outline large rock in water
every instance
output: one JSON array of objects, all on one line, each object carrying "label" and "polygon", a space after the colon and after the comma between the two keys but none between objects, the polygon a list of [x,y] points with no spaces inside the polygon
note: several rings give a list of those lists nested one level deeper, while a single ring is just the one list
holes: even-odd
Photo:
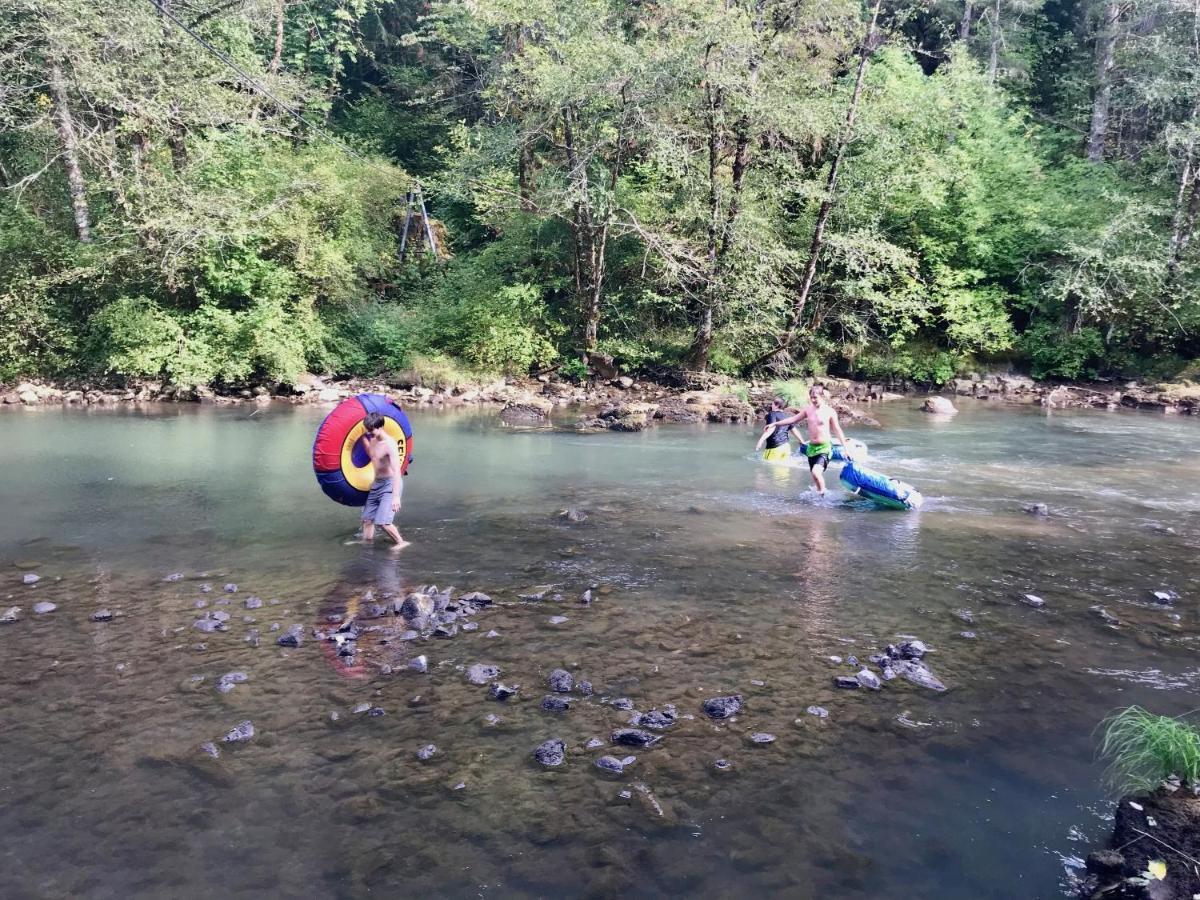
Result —
[{"label": "large rock in water", "polygon": [[909,681],[922,687],[939,692],[947,691],[946,685],[922,662],[913,660],[894,661],[891,668]]},{"label": "large rock in water", "polygon": [[496,666],[480,664],[474,664],[467,671],[467,678],[472,684],[481,685],[485,685],[497,678],[500,674],[500,669]]},{"label": "large rock in water", "polygon": [[551,690],[556,692],[565,693],[570,692],[574,686],[573,676],[565,670],[561,669],[555,669],[548,675],[548,684]]},{"label": "large rock in water", "polygon": [[615,729],[609,737],[613,743],[637,747],[649,747],[661,741],[662,737],[642,730],[631,728]]},{"label": "large rock in water", "polygon": [[533,751],[533,755],[536,761],[545,767],[553,767],[561,765],[565,760],[565,743],[560,739],[554,738],[544,742]]},{"label": "large rock in water", "polygon": [[957,409],[949,399],[937,395],[926,398],[921,408],[922,411],[940,415],[953,415],[957,413]]},{"label": "large rock in water", "polygon": [[553,405],[548,401],[530,394],[506,405],[500,414],[500,420],[508,424],[519,425],[539,425],[548,424]]},{"label": "large rock in water", "polygon": [[703,702],[703,711],[710,717],[716,719],[728,718],[740,712],[743,706],[743,698],[740,694],[711,698]]}]

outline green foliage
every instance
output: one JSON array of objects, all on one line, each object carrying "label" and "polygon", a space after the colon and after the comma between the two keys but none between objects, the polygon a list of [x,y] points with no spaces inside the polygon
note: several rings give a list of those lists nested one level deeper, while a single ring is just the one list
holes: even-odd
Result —
[{"label": "green foliage", "polygon": [[946,384],[961,372],[966,359],[963,355],[926,346],[912,346],[901,350],[879,349],[866,352],[855,358],[852,370],[862,377],[910,380],[920,384],[939,386]]},{"label": "green foliage", "polygon": [[1098,329],[1090,327],[1081,328],[1074,332],[1066,332],[1059,326],[1046,323],[1039,323],[1030,327],[1022,337],[1024,349],[1031,363],[1031,374],[1036,378],[1059,377],[1063,378],[1096,377],[1105,352],[1103,338]]},{"label": "green foliage", "polygon": [[460,362],[443,355],[432,355],[416,354],[410,360],[407,366],[394,375],[398,381],[443,391],[477,384],[490,377],[494,377],[494,373],[478,372],[465,369]]},{"label": "green foliage", "polygon": [[808,391],[812,383],[805,379],[787,379],[773,382],[771,386],[773,396],[783,399],[787,407],[798,407],[808,405]]},{"label": "green foliage", "polygon": [[1172,774],[1190,785],[1200,785],[1200,730],[1184,719],[1155,715],[1138,706],[1131,706],[1112,715],[1102,723],[1103,733],[1100,753],[1111,760],[1108,775],[1110,783],[1121,792],[1152,791]]}]

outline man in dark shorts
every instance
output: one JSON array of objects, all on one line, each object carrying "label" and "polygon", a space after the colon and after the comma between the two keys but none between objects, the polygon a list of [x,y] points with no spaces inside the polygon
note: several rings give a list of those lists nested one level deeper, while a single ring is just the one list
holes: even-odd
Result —
[{"label": "man in dark shorts", "polygon": [[798,414],[775,422],[776,427],[795,425],[804,422],[808,436],[806,453],[815,490],[823,497],[825,491],[824,473],[833,456],[832,435],[837,434],[847,458],[851,458],[850,446],[841,426],[836,412],[826,399],[826,392],[823,385],[815,384],[809,390],[810,404]]},{"label": "man in dark shorts", "polygon": [[362,515],[362,540],[368,544],[374,540],[376,525],[394,542],[395,550],[408,545],[393,524],[394,517],[400,508],[402,491],[401,468],[397,443],[384,430],[385,418],[377,413],[370,413],[363,421],[365,432],[364,437],[374,470],[375,479],[369,491]]}]

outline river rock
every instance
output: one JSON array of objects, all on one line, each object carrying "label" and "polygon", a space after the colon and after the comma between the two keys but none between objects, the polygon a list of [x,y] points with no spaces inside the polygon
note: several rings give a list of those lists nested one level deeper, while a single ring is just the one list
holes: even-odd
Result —
[{"label": "river rock", "polygon": [[519,599],[530,601],[541,601],[554,594],[558,586],[556,585],[537,585],[526,590],[526,592],[518,594]]},{"label": "river rock", "polygon": [[579,693],[584,696],[591,696],[594,692],[594,688],[591,682],[587,680],[581,680],[577,686]]},{"label": "river rock", "polygon": [[246,672],[238,671],[234,671],[225,674],[220,677],[217,685],[218,692],[227,693],[233,689],[234,685],[246,682],[249,677]]},{"label": "river rock", "polygon": [[597,738],[592,738],[587,741],[586,745],[586,749],[595,749],[603,746],[603,741]]},{"label": "river rock", "polygon": [[1045,517],[1049,516],[1049,508],[1047,504],[1039,502],[1039,503],[1028,504],[1023,506],[1023,511],[1031,515],[1039,517]]},{"label": "river rock", "polygon": [[634,708],[633,701],[625,697],[620,697],[609,701],[611,705],[614,709],[628,711]]},{"label": "river rock", "polygon": [[542,709],[549,711],[565,711],[569,709],[570,705],[570,698],[560,696],[553,694],[545,696],[541,704]]},{"label": "river rock", "polygon": [[250,596],[244,602],[245,608],[251,610],[261,608],[263,604],[261,598]]},{"label": "river rock", "polygon": [[715,769],[719,771],[728,771],[732,769],[732,764],[724,758],[715,760],[713,764]]},{"label": "river rock", "polygon": [[[89,617],[92,622],[105,622],[113,620],[115,614],[110,610],[106,608],[93,612]],[[218,627],[220,623],[213,623]],[[215,628],[207,630],[217,630]]]},{"label": "river rock", "polygon": [[954,611],[954,615],[967,624],[974,624],[973,613],[968,609],[960,609]]},{"label": "river rock", "polygon": [[51,602],[45,601],[41,601],[34,604],[32,608],[34,613],[40,615],[47,614],[56,610],[57,609],[57,605]]},{"label": "river rock", "polygon": [[509,686],[499,682],[495,682],[489,688],[489,698],[503,702],[518,693],[520,685],[513,685]]},{"label": "river rock", "polygon": [[929,651],[928,647],[920,640],[905,640],[897,648],[899,658],[909,660],[921,660]]},{"label": "river rock", "polygon": [[533,755],[536,761],[545,767],[555,767],[561,765],[565,760],[565,743],[560,739],[554,738],[544,742],[533,751]]},{"label": "river rock", "polygon": [[863,687],[872,690],[880,690],[882,686],[879,677],[869,670],[864,668],[855,676],[859,684]]},{"label": "river rock", "polygon": [[947,689],[945,685],[923,662],[915,661],[900,661],[893,664],[894,669],[907,680],[919,686],[943,693]]},{"label": "river rock", "polygon": [[210,593],[213,589],[211,584],[205,584],[200,585],[199,591],[203,593]]},{"label": "river rock", "polygon": [[1110,613],[1102,606],[1098,605],[1090,606],[1090,611],[1094,612],[1105,624],[1112,626],[1118,626],[1121,624],[1119,619]]},{"label": "river rock", "polygon": [[437,752],[437,747],[433,743],[420,748],[416,752],[417,758],[423,761],[426,761],[432,758]]},{"label": "river rock", "polygon": [[500,675],[500,670],[497,666],[478,664],[474,664],[467,671],[467,677],[471,684],[482,685],[489,683]]},{"label": "river rock", "polygon": [[493,601],[491,597],[485,593],[476,591],[464,594],[460,599],[463,602],[472,604],[476,606],[482,606],[491,605]]},{"label": "river rock", "polygon": [[861,686],[859,680],[853,676],[835,676],[834,681],[836,687],[847,689],[856,689]]},{"label": "river rock", "polygon": [[542,425],[548,423],[553,404],[549,401],[530,395],[521,398],[520,402],[514,401],[509,403],[501,410],[500,419],[507,424],[518,425]]},{"label": "river rock", "polygon": [[552,625],[557,625],[562,624],[568,621],[568,617],[559,615],[549,617],[548,622]]},{"label": "river rock", "polygon": [[588,514],[582,510],[575,507],[569,507],[559,512],[559,517],[571,523],[577,524],[586,522],[588,519]]},{"label": "river rock", "polygon": [[621,774],[624,770],[624,766],[621,760],[613,756],[605,756],[597,759],[594,764],[599,768],[605,771],[616,774]]},{"label": "river rock", "polygon": [[433,637],[441,639],[450,639],[454,637],[458,634],[458,624],[451,624],[447,625],[443,624],[436,627],[433,632]]},{"label": "river rock", "polygon": [[219,750],[213,742],[205,742],[201,744],[199,749],[204,753],[213,758],[219,758],[220,754]]},{"label": "river rock", "polygon": [[555,669],[549,675],[547,680],[549,686],[552,691],[563,693],[570,692],[574,686],[574,680],[572,675],[564,669]]},{"label": "river rock", "polygon": [[25,573],[22,577],[22,583],[26,585],[35,585],[41,580],[39,575],[35,573]]},{"label": "river rock", "polygon": [[409,660],[408,664],[408,668],[413,671],[424,674],[428,672],[428,661],[426,655],[420,655]]},{"label": "river rock", "polygon": [[973,640],[977,638],[977,634],[973,631],[963,631],[959,633],[959,637],[969,640]]},{"label": "river rock", "polygon": [[827,709],[823,707],[813,705],[806,708],[807,714],[823,719],[828,717],[829,713]]},{"label": "river rock", "polygon": [[750,735],[750,742],[757,744],[765,744],[772,743],[776,740],[776,736],[769,733],[757,732]]},{"label": "river rock", "polygon": [[20,616],[20,607],[9,607],[3,614],[0,614],[0,623],[14,623],[18,621]]},{"label": "river rock", "polygon": [[240,723],[223,737],[222,741],[228,743],[237,743],[248,742],[255,736],[255,730],[251,720],[247,720]]},{"label": "river rock", "polygon": [[642,727],[648,727],[657,730],[664,730],[677,723],[677,713],[674,706],[668,705],[663,710],[653,709],[648,712],[636,714],[631,720],[631,724]]},{"label": "river rock", "polygon": [[593,596],[592,591],[593,590],[589,589],[584,591],[580,598],[580,602],[585,605],[590,605],[593,601]]},{"label": "river rock", "polygon": [[743,695],[731,695],[711,698],[703,702],[702,707],[705,714],[714,719],[724,719],[735,715],[743,709]]},{"label": "river rock", "polygon": [[638,747],[650,747],[657,743],[663,738],[659,735],[655,735],[640,729],[630,728],[621,728],[611,732],[610,739],[613,743]]},{"label": "river rock", "polygon": [[1176,592],[1172,590],[1155,590],[1151,592],[1154,599],[1160,604],[1169,605],[1180,599],[1180,595]]},{"label": "river rock", "polygon": [[958,411],[951,401],[947,398],[936,396],[925,398],[925,400],[921,408],[922,411],[939,415],[954,415]]},{"label": "river rock", "polygon": [[173,583],[181,581],[184,577],[183,573],[176,572],[167,575],[162,580],[168,583]]},{"label": "river rock", "polygon": [[424,594],[412,593],[407,596],[401,604],[399,611],[404,618],[411,620],[427,619],[434,611],[434,598]]},{"label": "river rock", "polygon": [[234,583],[228,583],[224,585],[224,591],[228,593],[236,593],[238,590],[238,585]]},{"label": "river rock", "polygon": [[1030,594],[1024,594],[1019,598],[1021,602],[1034,608],[1042,608],[1046,605],[1044,599],[1036,595]]},{"label": "river rock", "polygon": [[231,617],[229,613],[223,610],[218,610],[211,613],[210,617],[214,620],[220,623],[225,623],[229,621]]},{"label": "river rock", "polygon": [[281,635],[277,639],[277,644],[281,646],[299,647],[302,643],[304,630],[302,625],[298,624],[293,624]]}]

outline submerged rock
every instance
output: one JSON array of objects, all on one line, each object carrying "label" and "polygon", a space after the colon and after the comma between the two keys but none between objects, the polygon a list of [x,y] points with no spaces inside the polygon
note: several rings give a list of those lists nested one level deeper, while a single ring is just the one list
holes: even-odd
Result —
[{"label": "submerged rock", "polygon": [[556,585],[548,584],[546,585],[539,585],[530,588],[524,593],[518,594],[519,599],[530,601],[542,601],[555,592],[558,586]]},{"label": "submerged rock", "polygon": [[489,691],[489,698],[503,702],[518,693],[520,686],[516,685],[509,686],[499,682],[491,684]]},{"label": "submerged rock", "polygon": [[183,573],[176,572],[168,575],[163,578],[163,582],[172,583],[177,582],[183,579]]},{"label": "submerged rock", "polygon": [[587,680],[581,680],[577,686],[580,693],[585,696],[593,695],[594,689],[592,683]]},{"label": "submerged rock", "polygon": [[40,615],[49,613],[54,611],[57,609],[57,605],[51,602],[45,601],[41,601],[34,604],[32,608],[34,613]]},{"label": "submerged rock", "polygon": [[907,660],[919,660],[925,657],[929,651],[928,647],[920,640],[905,640],[898,647],[899,658]]},{"label": "submerged rock", "polygon": [[408,664],[409,669],[423,674],[428,672],[428,661],[426,656],[420,655],[410,660]]},{"label": "submerged rock", "polygon": [[1154,599],[1161,604],[1171,604],[1180,599],[1180,595],[1176,592],[1172,590],[1156,590],[1151,592]]},{"label": "submerged rock", "polygon": [[482,685],[489,683],[500,675],[500,669],[494,665],[474,664],[467,671],[467,677],[471,684]]},{"label": "submerged rock", "polygon": [[302,645],[304,631],[303,626],[299,624],[293,624],[281,635],[277,639],[277,645],[284,646],[298,647]]},{"label": "submerged rock", "polygon": [[222,741],[228,743],[248,742],[254,737],[255,733],[254,727],[250,719],[240,723],[223,737]]},{"label": "submerged rock", "polygon": [[213,742],[205,742],[201,744],[199,749],[204,753],[214,758],[219,758],[220,754],[219,750]]},{"label": "submerged rock", "polygon": [[433,743],[419,748],[416,753],[418,759],[425,761],[433,757],[437,752],[437,747]]},{"label": "submerged rock", "polygon": [[565,743],[560,739],[554,738],[544,742],[533,751],[533,755],[536,761],[545,767],[553,767],[561,765],[565,760]]},{"label": "submerged rock", "polygon": [[234,583],[228,583],[224,585],[224,591],[228,593],[236,593],[238,590],[238,585]]},{"label": "submerged rock", "polygon": [[921,408],[922,411],[939,415],[954,415],[958,411],[951,401],[946,398],[937,396],[932,396],[926,398]]},{"label": "submerged rock", "polygon": [[918,685],[939,692],[947,691],[945,684],[922,662],[916,661],[902,661],[894,664],[893,668],[908,681]]},{"label": "submerged rock", "polygon": [[251,596],[247,598],[244,603],[245,609],[257,609],[262,607],[263,602],[260,598]]},{"label": "submerged rock", "polygon": [[476,591],[466,593],[460,598],[461,602],[472,604],[476,606],[484,606],[492,604],[492,599],[488,594],[481,592]]},{"label": "submerged rock", "polygon": [[967,609],[954,610],[954,615],[966,624],[974,624],[974,619],[971,610]]},{"label": "submerged rock", "polygon": [[565,711],[569,709],[570,705],[570,698],[552,694],[545,696],[541,704],[542,709],[549,711]]},{"label": "submerged rock", "polygon": [[776,736],[769,733],[757,732],[750,735],[751,742],[758,744],[765,744],[772,743],[776,740]]},{"label": "submerged rock", "polygon": [[1089,610],[1093,612],[1106,624],[1112,626],[1117,626],[1121,624],[1119,619],[1110,613],[1102,606],[1098,605],[1091,606]]},{"label": "submerged rock", "polygon": [[234,685],[246,682],[249,677],[246,672],[238,671],[235,671],[224,674],[220,678],[217,685],[217,690],[222,693],[227,693],[233,689]]},{"label": "submerged rock", "polygon": [[853,676],[835,676],[834,679],[835,686],[847,689],[856,689],[861,686],[859,680]]},{"label": "submerged rock", "polygon": [[668,704],[663,710],[653,709],[648,712],[636,714],[631,720],[631,724],[642,727],[648,727],[657,730],[664,730],[677,723],[677,713],[674,706]]},{"label": "submerged rock", "polygon": [[25,573],[22,578],[22,583],[26,585],[35,585],[41,580],[39,575],[35,573]]},{"label": "submerged rock", "polygon": [[814,705],[807,707],[806,712],[810,715],[823,719],[828,717],[829,713],[827,709],[823,707]]},{"label": "submerged rock", "polygon": [[[114,613],[106,608],[93,612],[89,617],[92,622],[104,622],[111,621],[114,617]],[[200,629],[209,631],[216,630],[220,627],[220,623],[214,623],[215,628],[207,629]]]},{"label": "submerged rock", "polygon": [[882,685],[879,677],[869,670],[864,668],[855,677],[859,684],[863,687],[868,689],[877,691],[881,689]]},{"label": "submerged rock", "polygon": [[614,708],[620,710],[633,710],[633,702],[628,698],[622,697],[613,699],[609,704]]},{"label": "submerged rock", "polygon": [[600,747],[604,745],[600,739],[596,738],[592,738],[587,741],[586,745],[586,749],[595,749]]},{"label": "submerged rock", "polygon": [[1024,594],[1019,598],[1021,602],[1034,608],[1042,608],[1046,605],[1044,599],[1036,595],[1030,594]]},{"label": "submerged rock", "polygon": [[1039,503],[1028,504],[1023,506],[1023,511],[1033,516],[1044,517],[1049,516],[1049,509],[1046,503],[1038,502]]},{"label": "submerged rock", "polygon": [[959,637],[964,638],[962,639],[972,640],[977,638],[977,634],[973,631],[963,631],[959,633]]},{"label": "submerged rock", "polygon": [[711,698],[703,702],[702,707],[705,714],[714,719],[724,719],[735,715],[743,709],[743,695],[729,695]]},{"label": "submerged rock", "polygon": [[572,674],[563,669],[555,669],[548,675],[547,679],[548,685],[552,691],[563,693],[570,692],[574,686],[574,680]]},{"label": "submerged rock", "polygon": [[638,747],[649,747],[661,741],[662,737],[639,729],[631,728],[615,729],[610,736],[612,743]]},{"label": "submerged rock", "polygon": [[552,625],[557,625],[562,624],[568,621],[568,617],[559,615],[549,617],[548,623]]},{"label": "submerged rock", "polygon": [[724,758],[715,760],[713,764],[715,769],[719,771],[728,771],[732,769],[732,764]]},{"label": "submerged rock", "polygon": [[15,606],[9,608],[0,615],[0,623],[8,624],[17,622],[19,620],[21,609]]},{"label": "submerged rock", "polygon": [[621,774],[624,770],[624,765],[621,760],[613,756],[604,756],[599,758],[595,761],[595,765],[601,769],[616,774]]}]

